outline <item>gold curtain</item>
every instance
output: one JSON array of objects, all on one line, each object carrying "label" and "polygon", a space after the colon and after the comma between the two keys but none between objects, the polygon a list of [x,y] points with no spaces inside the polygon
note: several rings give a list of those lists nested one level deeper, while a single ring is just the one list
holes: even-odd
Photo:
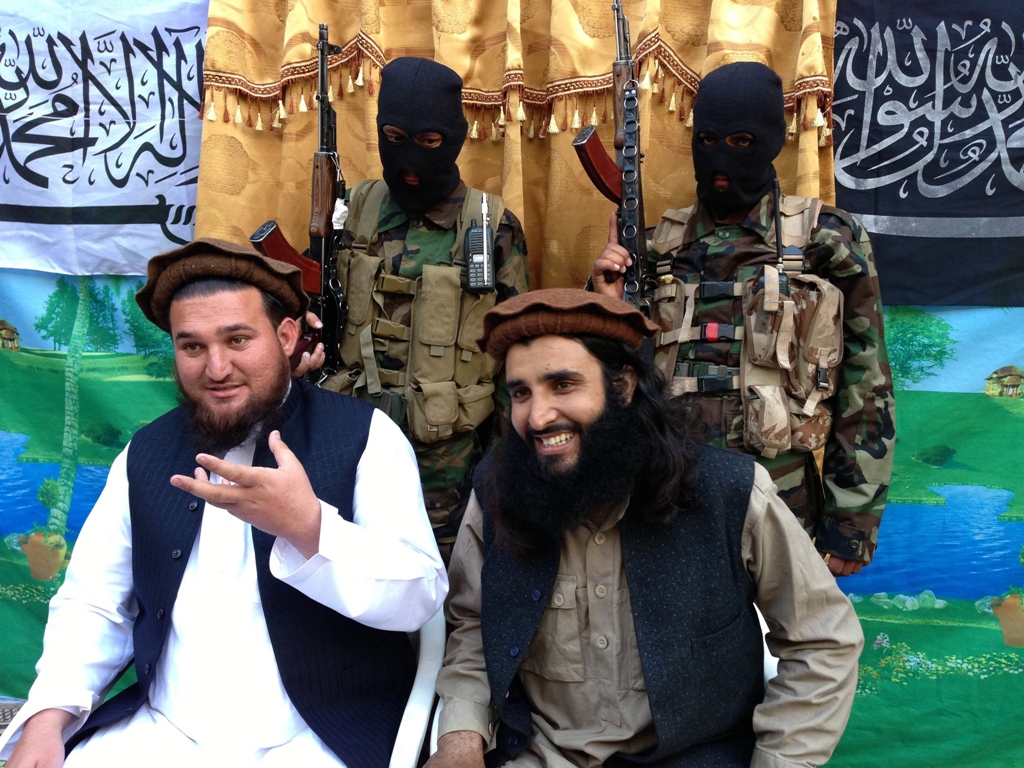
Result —
[{"label": "gold curtain", "polygon": [[[522,221],[527,235],[533,287],[582,285],[607,236],[611,205],[591,186],[570,144],[580,126],[595,122],[606,147],[611,147],[611,64],[615,56],[613,15],[606,0],[211,0],[205,65],[204,124],[198,192],[196,234],[243,242],[264,220],[277,219],[288,239],[302,251],[307,238],[312,157],[316,148],[315,47],[319,22],[328,22],[331,42],[344,48],[330,60],[331,93],[338,118],[339,155],[348,184],[381,174],[376,138],[376,97],[382,65],[393,58],[408,55],[430,57],[451,67],[465,79],[464,106],[472,130],[460,157],[460,171],[468,184],[499,194]],[[758,60],[773,68],[784,81],[790,140],[776,164],[785,192],[834,199],[830,107],[835,0],[624,0],[641,86],[643,176],[647,224],[654,225],[663,210],[691,204],[695,198],[688,120],[700,75],[731,61]]]}]

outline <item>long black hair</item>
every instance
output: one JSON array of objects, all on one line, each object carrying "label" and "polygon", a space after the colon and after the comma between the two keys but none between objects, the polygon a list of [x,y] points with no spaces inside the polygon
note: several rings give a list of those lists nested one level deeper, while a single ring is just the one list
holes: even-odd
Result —
[{"label": "long black hair", "polygon": [[694,407],[681,400],[668,398],[664,393],[664,379],[657,367],[624,343],[599,336],[583,335],[576,337],[602,365],[607,391],[619,398],[620,404],[625,405],[623,388],[628,367],[636,373],[636,384],[630,404],[638,419],[648,445],[648,456],[637,477],[628,512],[646,524],[668,524],[678,513],[697,507],[695,447],[688,437],[689,427],[694,418]]}]

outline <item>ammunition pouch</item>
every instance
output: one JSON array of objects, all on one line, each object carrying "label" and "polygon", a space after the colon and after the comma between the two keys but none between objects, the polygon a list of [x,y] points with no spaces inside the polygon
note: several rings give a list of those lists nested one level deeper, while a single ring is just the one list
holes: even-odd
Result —
[{"label": "ammunition pouch", "polygon": [[[743,410],[743,444],[749,450],[771,458],[784,451],[810,452],[822,448],[832,429],[832,411],[828,399],[835,393],[838,367],[843,355],[843,297],[839,289],[824,279],[804,272],[801,260],[787,255],[781,267],[766,265],[760,275],[732,282],[687,283],[672,275],[671,252],[683,245],[687,223],[694,209],[668,211],[656,229],[648,250],[662,258],[657,264],[658,284],[652,296],[653,318],[661,330],[656,339],[655,362],[666,377],[668,392],[673,396],[693,393],[711,395],[739,392]],[[783,197],[780,207],[783,244],[801,247],[809,243],[822,203],[812,198]],[[736,368],[678,358],[680,344],[696,341],[740,343],[740,366]],[[739,299],[743,324],[695,323],[697,300]]]},{"label": "ammunition pouch", "polygon": [[837,287],[815,275],[796,273],[788,274],[789,296],[780,291],[779,271],[769,264],[761,279],[749,278],[743,284],[742,306],[746,332],[741,359],[740,387],[744,410],[744,446],[769,458],[782,451],[810,452],[822,447],[831,430],[832,414],[827,401],[835,392],[838,366],[843,354],[842,322],[843,296]]},{"label": "ammunition pouch", "polygon": [[[389,415],[411,437],[422,443],[436,443],[476,429],[493,411],[495,361],[475,344],[483,329],[483,316],[495,305],[497,293],[473,294],[462,292],[462,241],[472,212],[479,218],[481,191],[470,190],[459,219],[459,230],[451,252],[452,264],[424,265],[420,277],[413,279],[385,273],[400,243],[386,243],[380,255],[372,256],[366,250],[376,239],[377,213],[387,188],[383,180],[363,181],[353,189],[347,226],[355,226],[352,247],[339,251],[339,276],[343,276],[350,307],[348,322],[341,335],[340,354],[345,367],[323,386],[369,401]],[[409,325],[394,322],[384,314],[386,296],[406,296],[411,303]],[[378,354],[387,351],[387,358],[405,360],[404,368],[396,371],[377,365]],[[501,199],[491,195],[492,228],[495,232],[504,207]]]}]

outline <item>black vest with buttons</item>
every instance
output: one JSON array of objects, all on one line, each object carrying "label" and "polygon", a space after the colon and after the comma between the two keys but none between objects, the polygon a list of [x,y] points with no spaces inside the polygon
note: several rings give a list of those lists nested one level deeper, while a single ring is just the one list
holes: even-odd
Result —
[{"label": "black vest with buttons", "polygon": [[[259,593],[280,676],[290,699],[307,724],[349,768],[376,768],[387,765],[416,669],[407,634],[373,629],[340,615],[272,576],[268,564],[275,537],[252,527]],[[182,410],[175,409],[142,429],[131,440],[127,462],[132,538],[134,592],[139,610],[133,633],[137,683],[97,708],[65,748],[69,751],[96,729],[117,722],[136,710],[146,699],[170,626],[171,614],[183,574],[201,524],[204,501],[168,484],[172,474],[192,475],[196,452]],[[366,445],[373,408],[367,404],[293,379],[290,393],[281,410],[281,437],[302,463],[318,498],[336,507],[343,518],[351,521],[357,465]],[[264,438],[257,445],[252,466],[277,466]],[[230,702],[231,691],[210,690],[210,694]]]},{"label": "black vest with buttons", "polygon": [[[746,571],[741,552],[741,538],[753,481],[753,459],[734,452],[705,446],[698,448],[700,509],[680,514],[668,527],[645,526],[626,515],[620,524],[622,553],[639,653],[658,743],[643,755],[615,755],[606,765],[635,763],[706,768],[748,768],[754,745],[751,713],[764,696],[762,639],[753,604],[756,588]],[[482,571],[481,630],[488,678],[499,721],[496,749],[488,754],[488,766],[500,765],[522,753],[532,738],[532,708],[517,675],[552,593],[561,558],[559,541],[532,558],[519,557],[501,543],[488,516],[487,484],[479,481],[491,464],[489,456],[478,468],[474,486],[484,511],[485,560]]]}]

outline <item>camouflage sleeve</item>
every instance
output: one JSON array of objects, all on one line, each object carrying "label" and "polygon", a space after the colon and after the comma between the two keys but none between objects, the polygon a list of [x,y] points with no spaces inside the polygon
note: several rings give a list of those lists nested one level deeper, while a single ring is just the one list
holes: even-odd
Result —
[{"label": "camouflage sleeve", "polygon": [[[495,248],[495,263],[500,265],[497,273],[498,291],[497,301],[500,302],[529,290],[529,267],[525,234],[517,217],[507,207],[504,212],[497,232]],[[503,373],[499,366],[494,376],[495,428],[499,435],[504,435],[510,401],[506,389]]]},{"label": "camouflage sleeve", "polygon": [[824,502],[816,536],[817,549],[846,559],[870,564],[878,544],[878,531],[891,478],[895,437],[895,406],[892,380],[884,339],[883,314],[877,273],[870,241],[860,222],[845,212],[825,205],[806,253],[812,270],[827,277],[844,295],[844,350],[834,402],[833,429],[823,457]]},{"label": "camouflage sleeve", "polygon": [[498,290],[498,302],[502,301],[529,290],[529,268],[526,239],[520,221],[507,207],[503,213],[496,236],[495,249],[495,263],[499,265],[497,274]]}]

